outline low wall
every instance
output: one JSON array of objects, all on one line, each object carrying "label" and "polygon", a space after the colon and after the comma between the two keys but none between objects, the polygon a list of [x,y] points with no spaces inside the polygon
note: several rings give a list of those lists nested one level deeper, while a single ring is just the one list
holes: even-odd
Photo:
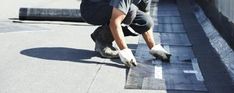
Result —
[{"label": "low wall", "polygon": [[[232,84],[234,85],[234,52],[233,50],[224,39],[221,35],[225,33],[222,31],[217,31],[219,30],[215,28],[215,23],[212,24],[212,19],[208,18],[205,14],[205,13],[201,7],[195,3],[193,3],[194,13],[198,21],[202,27],[208,38],[210,43],[212,46],[216,51],[219,55],[222,61],[226,67],[226,68],[230,75],[232,80]],[[221,19],[214,20],[216,21],[218,20],[220,21],[223,16],[219,18]],[[220,16],[222,14],[216,14]],[[226,27],[225,26],[225,25],[221,27]],[[230,29],[231,28],[227,28],[225,29]],[[232,26],[231,25],[227,25],[228,26]],[[234,38],[233,36],[232,39]],[[223,20],[222,22],[224,22]],[[225,23],[227,23],[226,21]],[[229,24],[231,24],[230,22]],[[224,29],[226,28],[222,28]],[[228,33],[227,34],[228,36]],[[227,40],[227,37],[226,38]]]},{"label": "low wall", "polygon": [[[228,13],[228,10],[230,13],[234,12],[233,9],[229,8],[224,8],[225,4],[230,4],[231,2],[230,0],[230,3],[220,3],[216,1],[218,0],[196,0],[196,1],[202,8],[207,17],[209,18],[214,26],[220,34],[222,36],[232,49],[234,49],[234,24],[232,20],[231,16],[229,16],[226,14],[226,16],[224,16],[225,13]],[[231,5],[226,5],[229,6],[231,7]],[[218,1],[222,1],[224,0],[220,0]]]}]

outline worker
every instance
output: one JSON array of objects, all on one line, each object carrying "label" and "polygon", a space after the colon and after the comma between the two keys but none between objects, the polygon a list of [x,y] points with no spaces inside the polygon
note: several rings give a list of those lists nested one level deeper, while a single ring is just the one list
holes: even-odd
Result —
[{"label": "worker", "polygon": [[[163,60],[167,60],[167,62],[170,58],[171,54],[164,49],[161,45],[162,44],[156,44],[154,40],[153,33],[153,27],[154,25],[153,20],[149,14],[149,9],[151,1],[152,0],[82,0],[80,10],[81,8],[81,14],[85,21],[88,23],[95,25],[102,25],[96,29],[91,35],[91,37],[95,42],[95,51],[96,51],[101,54],[102,57],[111,58],[117,58],[119,57],[124,64],[129,67],[136,66],[137,64],[136,60],[132,52],[128,47],[127,45],[124,37],[130,35],[136,35],[132,30],[133,30],[137,33],[142,34],[143,37],[146,42],[147,45],[150,50],[149,53],[155,57]],[[112,42],[115,41],[119,49],[119,50],[114,47],[113,48]]]}]

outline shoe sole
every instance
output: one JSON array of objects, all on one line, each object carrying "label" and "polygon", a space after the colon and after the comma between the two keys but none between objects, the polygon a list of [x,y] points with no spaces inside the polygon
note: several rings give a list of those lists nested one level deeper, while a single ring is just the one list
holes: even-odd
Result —
[{"label": "shoe sole", "polygon": [[103,59],[104,58],[115,59],[119,58],[119,56],[110,56],[106,55],[101,52],[99,52],[101,51],[95,48],[95,51],[99,53]]},{"label": "shoe sole", "polygon": [[92,34],[90,35],[93,41],[95,42],[96,40],[95,41],[95,36]]}]

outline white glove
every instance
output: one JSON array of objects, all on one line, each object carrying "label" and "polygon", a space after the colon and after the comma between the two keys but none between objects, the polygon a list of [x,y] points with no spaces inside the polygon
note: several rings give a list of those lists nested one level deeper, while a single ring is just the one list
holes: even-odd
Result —
[{"label": "white glove", "polygon": [[137,64],[135,57],[133,55],[132,51],[129,49],[124,49],[119,51],[119,56],[121,60],[125,65],[129,67],[136,66]]},{"label": "white glove", "polygon": [[150,54],[153,55],[155,57],[159,58],[166,61],[169,61],[170,59],[171,54],[164,49],[161,45],[162,44],[159,44],[155,45],[152,49],[151,47]]},{"label": "white glove", "polygon": [[159,51],[161,51],[167,54],[171,54],[169,52],[164,49],[161,45],[162,44],[159,44],[155,45],[155,46],[151,48],[150,52]]}]

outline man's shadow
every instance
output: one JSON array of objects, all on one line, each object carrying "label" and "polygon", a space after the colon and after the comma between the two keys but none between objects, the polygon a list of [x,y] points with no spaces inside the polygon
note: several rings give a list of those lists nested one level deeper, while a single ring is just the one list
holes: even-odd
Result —
[{"label": "man's shadow", "polygon": [[23,50],[20,52],[20,54],[25,55],[31,57],[39,58],[48,60],[52,60],[65,61],[74,62],[90,64],[104,64],[104,65],[116,67],[121,68],[126,68],[120,61],[119,59],[112,59],[113,63],[102,62],[98,62],[98,60],[90,61],[87,59],[91,59],[93,57],[100,57],[100,56],[97,52],[89,50],[81,49],[77,49],[61,47],[41,47],[37,48],[34,48]]}]

